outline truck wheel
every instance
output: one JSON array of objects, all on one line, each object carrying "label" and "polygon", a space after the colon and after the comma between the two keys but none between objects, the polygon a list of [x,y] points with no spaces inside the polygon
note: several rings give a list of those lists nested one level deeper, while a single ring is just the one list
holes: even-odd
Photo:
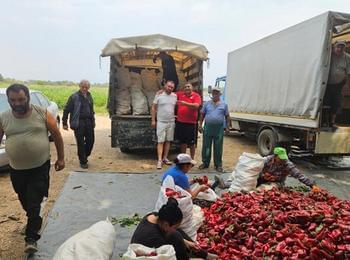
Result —
[{"label": "truck wheel", "polygon": [[262,156],[266,156],[273,153],[273,149],[276,147],[277,143],[277,139],[275,133],[270,129],[266,129],[262,131],[259,134],[257,144],[258,142],[258,148],[259,152]]}]

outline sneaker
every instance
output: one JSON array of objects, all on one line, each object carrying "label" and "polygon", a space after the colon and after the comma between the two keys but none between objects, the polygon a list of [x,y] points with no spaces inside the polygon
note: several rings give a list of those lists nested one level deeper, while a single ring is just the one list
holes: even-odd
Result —
[{"label": "sneaker", "polygon": [[164,164],[168,165],[172,165],[172,163],[168,158],[164,158],[163,161]]},{"label": "sneaker", "polygon": [[201,170],[208,168],[209,167],[203,164],[202,163],[199,167],[200,171]]},{"label": "sneaker", "polygon": [[224,172],[222,167],[220,166],[218,167],[216,167],[216,171],[222,173]]},{"label": "sneaker", "polygon": [[37,252],[38,250],[37,244],[36,241],[32,240],[28,240],[27,242],[26,240],[24,252],[28,254],[33,254]]},{"label": "sneaker", "polygon": [[80,164],[80,167],[83,169],[88,169],[88,164],[86,163],[84,164]]},{"label": "sneaker", "polygon": [[158,169],[162,169],[162,162],[163,161],[159,160],[157,162],[156,168]]},{"label": "sneaker", "polygon": [[225,182],[222,177],[221,177],[217,175],[214,176],[215,183],[219,184],[217,186],[221,189],[225,189],[226,187]]}]

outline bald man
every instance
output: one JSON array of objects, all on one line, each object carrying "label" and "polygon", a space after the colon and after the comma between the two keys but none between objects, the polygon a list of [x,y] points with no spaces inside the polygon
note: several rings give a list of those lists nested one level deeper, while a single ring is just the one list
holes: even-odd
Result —
[{"label": "bald man", "polygon": [[86,169],[88,168],[88,158],[90,155],[93,147],[94,141],[94,133],[95,121],[93,104],[93,100],[91,95],[89,91],[90,87],[90,83],[86,80],[82,80],[79,85],[79,90],[71,95],[68,100],[65,106],[63,114],[62,122],[64,130],[68,130],[68,126],[67,121],[69,114],[69,121],[70,127],[74,132],[76,138],[77,144],[77,150],[81,168]]}]

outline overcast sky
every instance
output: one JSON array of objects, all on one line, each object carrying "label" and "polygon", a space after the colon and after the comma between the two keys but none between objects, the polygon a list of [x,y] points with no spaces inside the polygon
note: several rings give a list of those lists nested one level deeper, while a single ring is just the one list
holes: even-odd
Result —
[{"label": "overcast sky", "polygon": [[205,66],[204,74],[205,85],[212,84],[217,76],[226,75],[227,53],[240,47],[307,19],[330,10],[350,13],[350,5],[349,0],[220,0],[213,1],[205,0],[175,0],[171,1],[151,0],[130,0],[126,1],[110,0],[35,0],[28,1],[9,0],[0,0],[0,72],[3,76],[24,80],[32,79],[53,80],[67,80],[78,81],[84,77],[92,82],[108,82],[109,58],[103,58],[100,70],[99,63],[99,54],[110,38],[160,33],[205,45],[209,49],[210,67]]}]

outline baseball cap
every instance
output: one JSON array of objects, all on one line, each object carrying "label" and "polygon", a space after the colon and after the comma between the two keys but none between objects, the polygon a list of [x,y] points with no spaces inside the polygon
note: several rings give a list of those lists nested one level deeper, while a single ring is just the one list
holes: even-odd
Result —
[{"label": "baseball cap", "polygon": [[288,160],[288,158],[287,153],[285,148],[279,147],[275,147],[274,150],[274,154],[278,156],[281,160]]},{"label": "baseball cap", "polygon": [[221,92],[220,88],[218,87],[214,87],[213,86],[212,91],[216,91]]},{"label": "baseball cap", "polygon": [[342,45],[346,46],[346,42],[344,41],[336,41],[334,44],[334,46]]},{"label": "baseball cap", "polygon": [[192,160],[191,156],[187,154],[183,153],[181,153],[177,155],[178,164],[190,164],[195,165],[196,163],[196,161]]}]

